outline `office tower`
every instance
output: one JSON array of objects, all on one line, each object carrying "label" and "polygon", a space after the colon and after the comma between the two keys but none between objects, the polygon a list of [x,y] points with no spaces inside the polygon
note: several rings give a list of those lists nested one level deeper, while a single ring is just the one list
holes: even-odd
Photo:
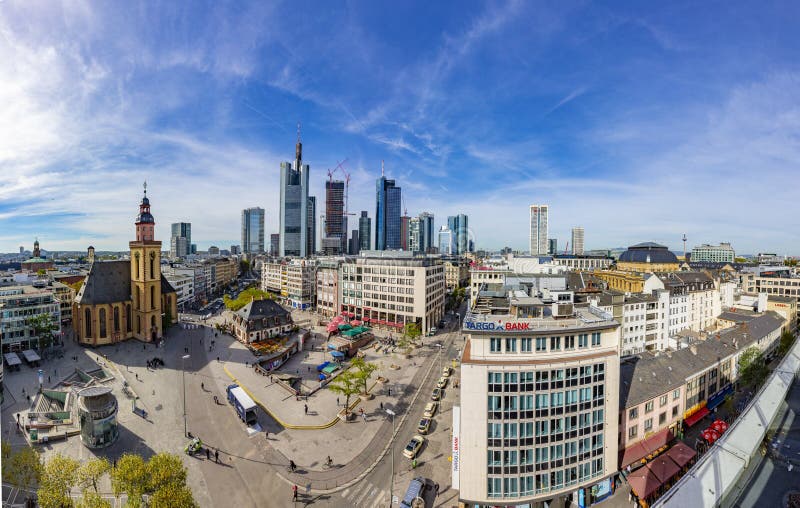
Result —
[{"label": "office tower", "polygon": [[548,205],[530,205],[530,251],[531,255],[546,255],[548,245],[547,241],[548,225]]},{"label": "office tower", "polygon": [[24,246],[20,246],[19,248],[19,252],[20,254],[24,254]]},{"label": "office tower", "polygon": [[452,249],[452,253],[455,254],[462,255],[470,251],[468,216],[464,214],[460,214],[458,215],[448,217],[448,227],[452,234],[452,240],[453,244]]},{"label": "office tower", "polygon": [[191,254],[197,254],[197,245],[195,244],[191,244]]},{"label": "office tower", "polygon": [[361,211],[361,215],[359,219],[359,240],[360,246],[359,250],[371,250],[371,220],[368,216],[366,211]]},{"label": "office tower", "polygon": [[359,232],[358,228],[351,231],[351,238],[350,236],[349,244],[348,253],[352,255],[358,255],[360,250]]},{"label": "office tower", "polygon": [[584,255],[584,227],[576,227],[572,229],[572,253],[575,255]]},{"label": "office tower", "polygon": [[279,229],[280,240],[279,255],[283,256],[305,257],[309,255],[307,238],[309,222],[308,218],[309,165],[302,162],[302,145],[298,128],[298,137],[296,145],[296,154],[294,163],[282,162],[280,166],[280,196]]},{"label": "office tower", "polygon": [[276,233],[270,235],[270,250],[269,255],[273,257],[278,257],[279,253],[280,245],[280,235]]},{"label": "office tower", "polygon": [[408,222],[408,228],[406,247],[404,250],[408,250],[412,252],[422,252],[421,224],[420,217],[411,217]]},{"label": "office tower", "polygon": [[548,254],[553,255],[557,254],[557,239],[553,238],[549,239],[548,240]]},{"label": "office tower", "polygon": [[307,235],[307,256],[310,256],[316,253],[316,240],[317,236],[316,227],[317,223],[316,220],[316,196],[308,196],[307,221],[308,226]]},{"label": "office tower", "polygon": [[408,238],[409,240],[410,222],[410,217],[405,214],[400,217],[400,233],[401,237],[400,242],[400,250],[409,250],[409,245]]},{"label": "office tower", "polygon": [[431,253],[436,246],[435,243],[434,215],[428,212],[424,212],[419,215],[420,227],[420,251],[424,253]]},{"label": "office tower", "polygon": [[243,253],[249,254],[264,253],[264,218],[265,212],[263,208],[257,207],[243,209],[242,214],[241,244]]},{"label": "office tower", "polygon": [[191,224],[181,222],[171,224],[170,251],[170,257],[175,258],[179,258],[187,256],[190,252],[191,244]]},{"label": "office tower", "polygon": [[438,235],[438,241],[439,253],[445,255],[453,255],[453,238],[452,231],[448,227],[443,225],[440,229]]},{"label": "office tower", "polygon": [[240,246],[236,245],[231,245],[230,248],[230,253],[233,255],[237,255],[241,254],[241,250]]},{"label": "office tower", "polygon": [[346,226],[344,220],[344,197],[345,185],[343,181],[337,180],[328,180],[325,185],[326,191],[326,201],[325,224],[324,237],[329,245],[333,246],[333,239],[339,239],[339,247],[338,252],[329,252],[329,254],[337,254],[347,252],[346,236]]},{"label": "office tower", "polygon": [[401,222],[400,218],[401,202],[401,188],[396,186],[394,180],[389,180],[385,178],[384,172],[382,163],[382,173],[376,182],[376,237],[375,246],[376,250],[401,249]]},{"label": "office tower", "polygon": [[208,250],[208,254],[211,256],[218,256],[220,255],[220,251],[219,247],[215,246],[210,246]]}]

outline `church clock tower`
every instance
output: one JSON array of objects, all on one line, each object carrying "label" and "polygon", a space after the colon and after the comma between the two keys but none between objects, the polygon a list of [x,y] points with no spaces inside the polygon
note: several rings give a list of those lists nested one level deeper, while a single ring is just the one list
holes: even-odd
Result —
[{"label": "church clock tower", "polygon": [[135,223],[136,227],[136,240],[129,243],[130,250],[133,332],[133,336],[143,341],[152,342],[162,337],[161,280],[160,264],[161,242],[154,239],[154,231],[155,221],[150,212],[150,204],[146,192],[146,181],[144,187],[144,194],[139,209],[139,214]]}]

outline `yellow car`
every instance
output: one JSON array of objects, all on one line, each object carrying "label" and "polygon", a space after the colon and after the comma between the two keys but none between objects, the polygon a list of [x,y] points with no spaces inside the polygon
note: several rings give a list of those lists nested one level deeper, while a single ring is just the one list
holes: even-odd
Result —
[{"label": "yellow car", "polygon": [[427,403],[424,409],[423,415],[427,418],[432,418],[436,412],[438,408],[438,403],[436,402],[431,402]]},{"label": "yellow car", "polygon": [[441,377],[438,381],[436,386],[441,389],[444,389],[446,386],[448,382],[448,378],[446,377]]},{"label": "yellow car", "polygon": [[425,441],[424,437],[420,435],[414,435],[408,444],[403,451],[403,455],[410,459],[412,459],[416,457]]},{"label": "yellow car", "polygon": [[451,373],[451,368],[449,367],[444,367],[442,372],[442,376],[445,377],[449,377]]},{"label": "yellow car", "polygon": [[418,427],[417,431],[421,434],[428,434],[431,425],[432,419],[428,418],[423,418],[419,421]]}]

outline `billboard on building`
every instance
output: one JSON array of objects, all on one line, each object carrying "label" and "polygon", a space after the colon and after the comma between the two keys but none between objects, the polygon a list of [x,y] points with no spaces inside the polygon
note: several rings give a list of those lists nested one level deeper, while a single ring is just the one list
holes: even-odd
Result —
[{"label": "billboard on building", "polygon": [[451,451],[452,455],[452,477],[451,484],[453,489],[460,490],[460,483],[459,479],[460,475],[460,407],[455,405],[452,409],[453,419],[452,447]]}]

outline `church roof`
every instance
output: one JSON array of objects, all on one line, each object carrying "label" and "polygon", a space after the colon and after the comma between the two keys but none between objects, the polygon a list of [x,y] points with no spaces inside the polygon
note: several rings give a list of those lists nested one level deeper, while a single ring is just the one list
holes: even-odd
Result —
[{"label": "church roof", "polygon": [[131,275],[130,260],[118,260],[114,261],[96,261],[92,264],[84,283],[76,296],[75,301],[80,304],[101,304],[127,301],[131,299]]},{"label": "church roof", "polygon": [[[122,302],[132,300],[130,260],[118,260],[116,261],[96,261],[92,264],[84,283],[75,298],[76,303],[83,304],[100,304]],[[175,293],[176,291],[162,274],[161,279],[161,294]]]}]

